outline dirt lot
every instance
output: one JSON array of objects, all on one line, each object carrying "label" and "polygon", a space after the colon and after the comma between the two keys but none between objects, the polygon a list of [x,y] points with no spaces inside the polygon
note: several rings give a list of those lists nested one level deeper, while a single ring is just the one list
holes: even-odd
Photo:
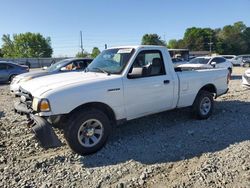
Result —
[{"label": "dirt lot", "polygon": [[[189,109],[182,109],[166,112],[129,122],[114,129],[113,135],[105,147],[99,152],[90,156],[82,157],[72,153],[65,144],[62,148],[45,150],[40,148],[30,131],[26,126],[25,118],[13,113],[12,109],[13,97],[9,94],[8,85],[0,85],[0,187],[85,187],[115,187],[119,188],[128,187],[225,187],[250,187],[250,90],[241,88],[241,74],[245,71],[241,68],[234,68],[229,93],[216,99],[214,112],[211,118],[201,121],[195,120],[190,117]],[[59,133],[61,138],[63,134]]]}]

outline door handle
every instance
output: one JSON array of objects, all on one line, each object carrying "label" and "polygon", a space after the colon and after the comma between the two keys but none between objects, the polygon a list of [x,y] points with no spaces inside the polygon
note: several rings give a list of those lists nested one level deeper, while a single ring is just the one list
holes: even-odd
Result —
[{"label": "door handle", "polygon": [[164,80],[163,83],[165,84],[169,84],[170,82],[170,80]]}]

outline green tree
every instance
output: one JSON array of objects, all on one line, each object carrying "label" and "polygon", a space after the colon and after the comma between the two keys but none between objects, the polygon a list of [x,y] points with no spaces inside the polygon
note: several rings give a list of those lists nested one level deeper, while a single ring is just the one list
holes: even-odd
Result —
[{"label": "green tree", "polygon": [[243,22],[237,22],[232,25],[228,25],[224,26],[222,30],[220,30],[217,34],[217,39],[218,41],[216,45],[217,51],[222,54],[238,54],[247,53],[249,48],[249,44],[248,41],[250,40],[249,37],[248,32],[249,32],[246,26]]},{"label": "green tree", "polygon": [[189,49],[194,51],[198,51],[209,50],[210,48],[209,44],[210,40],[213,41],[214,41],[215,37],[215,31],[209,28],[199,28],[193,27],[191,28],[186,29],[183,40],[184,46]]},{"label": "green tree", "polygon": [[182,39],[178,40],[174,39],[170,39],[172,40],[169,40],[167,47],[170,49],[177,49],[186,48],[186,47]]},{"label": "green tree", "polygon": [[0,49],[0,57],[3,57],[2,49]]},{"label": "green tree", "polygon": [[243,53],[250,53],[250,27],[247,27],[243,32],[243,38],[245,41],[247,45],[247,48],[245,52]]},{"label": "green tree", "polygon": [[39,33],[34,33],[26,32],[28,33],[15,34],[13,35],[13,39],[11,39],[10,35],[3,35],[2,40],[3,41],[2,50],[5,58],[6,57],[19,57],[23,58],[34,57],[51,57],[51,56],[53,52],[51,45],[51,40],[49,37],[45,38]]},{"label": "green tree", "polygon": [[77,58],[82,58],[89,57],[91,55],[89,53],[85,51],[86,52],[81,53],[83,52],[78,52],[76,55]]},{"label": "green tree", "polygon": [[100,51],[97,47],[94,47],[92,50],[92,52],[91,57],[94,58],[98,56],[101,52]]},{"label": "green tree", "polygon": [[157,34],[145,34],[142,38],[141,44],[144,45],[159,45],[164,46],[166,45],[164,41],[162,40],[161,39]]}]

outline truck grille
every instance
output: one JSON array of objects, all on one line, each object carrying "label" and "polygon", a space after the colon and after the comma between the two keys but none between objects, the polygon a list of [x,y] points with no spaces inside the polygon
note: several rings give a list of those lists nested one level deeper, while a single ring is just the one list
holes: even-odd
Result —
[{"label": "truck grille", "polygon": [[21,101],[21,102],[26,104],[28,108],[29,106],[31,109],[33,98],[34,97],[30,94],[32,93],[30,93],[21,87],[20,88],[19,90],[21,98],[23,96],[24,96],[26,100],[25,101]]}]

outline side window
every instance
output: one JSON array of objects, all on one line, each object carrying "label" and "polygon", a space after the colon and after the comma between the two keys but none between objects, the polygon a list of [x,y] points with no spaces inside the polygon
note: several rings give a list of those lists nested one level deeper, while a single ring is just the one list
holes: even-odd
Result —
[{"label": "side window", "polygon": [[76,63],[75,70],[82,70],[86,68],[87,66],[86,62],[82,60],[78,61],[77,62],[76,60],[75,65]]},{"label": "side window", "polygon": [[226,61],[226,59],[222,58],[218,58],[218,63],[222,63]]},{"label": "side window", "polygon": [[4,64],[0,64],[0,70],[6,70],[7,68],[8,67]]},{"label": "side window", "polygon": [[91,58],[90,60],[85,60],[85,61],[87,64],[88,65],[92,62]]},{"label": "side window", "polygon": [[225,59],[224,58],[216,57],[218,58],[214,58],[211,62],[212,64],[212,62],[216,62],[217,64],[225,62]]},{"label": "side window", "polygon": [[147,51],[143,51],[138,54],[129,72],[129,73],[128,77],[132,78],[145,77],[156,76],[165,74],[165,71],[164,64],[161,52],[157,50],[145,50]]},{"label": "side window", "polygon": [[11,65],[7,65],[7,69],[13,69],[15,68]]}]

